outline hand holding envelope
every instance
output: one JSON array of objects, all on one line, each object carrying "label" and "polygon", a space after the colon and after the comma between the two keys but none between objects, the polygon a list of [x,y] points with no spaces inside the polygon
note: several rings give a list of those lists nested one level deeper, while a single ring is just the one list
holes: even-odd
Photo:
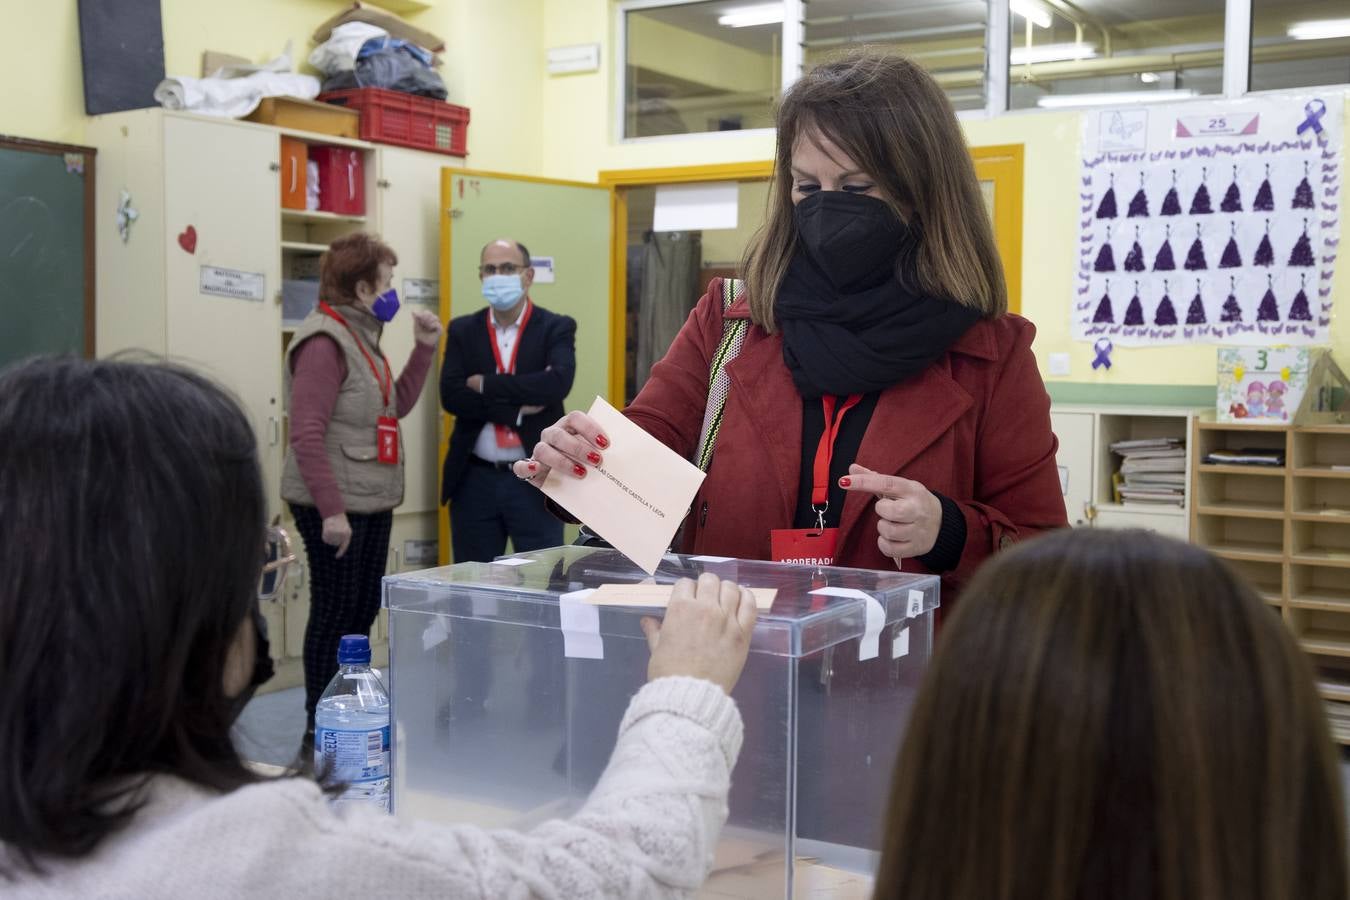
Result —
[{"label": "hand holding envelope", "polygon": [[[536,460],[519,462],[515,465],[516,474],[526,476],[546,465],[548,473],[530,478],[547,496],[614,546],[650,575],[654,573],[706,475],[637,426],[598,396],[589,411],[589,417],[600,429],[599,433],[583,435],[562,423],[545,431],[545,440],[536,449]],[[567,456],[556,447],[567,446]]]}]

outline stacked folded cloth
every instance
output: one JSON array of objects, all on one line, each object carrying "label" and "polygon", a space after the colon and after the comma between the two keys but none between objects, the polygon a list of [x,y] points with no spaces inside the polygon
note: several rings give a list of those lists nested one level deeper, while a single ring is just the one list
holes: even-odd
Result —
[{"label": "stacked folded cloth", "polygon": [[1118,441],[1109,446],[1112,452],[1122,457],[1121,467],[1113,480],[1118,500],[1128,505],[1171,506],[1184,506],[1186,493],[1185,476],[1185,441],[1177,437]]},{"label": "stacked folded cloth", "polygon": [[182,110],[225,118],[243,118],[251,114],[265,97],[284,96],[312,99],[319,93],[320,81],[312,76],[292,72],[291,46],[289,42],[282,55],[263,65],[240,65],[221,68],[207,78],[168,77],[158,85],[153,98],[168,110]]}]

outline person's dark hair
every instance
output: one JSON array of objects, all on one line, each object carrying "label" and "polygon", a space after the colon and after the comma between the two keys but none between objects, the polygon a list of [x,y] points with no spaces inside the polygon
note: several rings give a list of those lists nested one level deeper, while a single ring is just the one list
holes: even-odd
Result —
[{"label": "person's dark hair", "polygon": [[825,135],[870,175],[894,211],[918,230],[920,240],[916,263],[917,290],[979,310],[987,318],[997,318],[1007,311],[1006,283],[991,224],[965,138],[948,99],[933,77],[915,62],[900,56],[855,52],[813,68],[789,89],[778,108],[776,156],[764,224],[749,243],[743,264],[753,322],[772,332],[776,326],[772,308],[798,241],[792,203],[792,153],[798,141]]},{"label": "person's dark hair", "polygon": [[394,251],[375,236],[364,232],[357,232],[334,240],[320,259],[320,292],[322,298],[331,304],[351,304],[357,302],[356,285],[363,281],[374,288],[379,282],[379,267],[382,263],[391,266],[397,266],[398,258]]},{"label": "person's dark hair", "polygon": [[229,735],[237,704],[225,695],[222,676],[232,643],[254,606],[264,552],[266,509],[254,435],[239,405],[208,379],[178,367],[134,362],[39,358],[0,371],[0,678],[0,838],[14,862],[38,872],[41,858],[85,855],[135,814],[147,775],[167,772],[208,788],[227,790],[258,780],[243,766]]},{"label": "person's dark hair", "polygon": [[943,633],[918,699],[896,770],[875,897],[922,900],[1345,900],[1347,892],[1346,833],[1337,758],[1308,661],[1277,616],[1233,570],[1203,549],[1146,532],[1075,530],[1056,531],[992,561],[970,583]]},{"label": "person's dark hair", "polygon": [[[532,267],[532,259],[528,250],[524,244],[518,241],[509,241],[514,244],[521,256],[523,269]],[[491,241],[480,250],[480,265],[485,255],[486,249],[500,241]]]}]

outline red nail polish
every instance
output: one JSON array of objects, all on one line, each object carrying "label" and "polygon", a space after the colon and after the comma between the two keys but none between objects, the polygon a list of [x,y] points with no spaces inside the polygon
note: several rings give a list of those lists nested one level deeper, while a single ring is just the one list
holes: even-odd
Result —
[{"label": "red nail polish", "polygon": [[577,477],[584,477],[586,473],[586,469],[582,466],[578,464],[575,464],[573,470]]},{"label": "red nail polish", "polygon": [[851,486],[851,478],[847,477],[842,477],[839,481],[840,487],[847,488]]},{"label": "red nail polish", "polygon": [[603,435],[598,435],[596,438],[596,442],[599,447],[603,449],[607,449],[610,443],[608,439]]},{"label": "red nail polish", "polygon": [[599,466],[601,463],[601,458],[599,454],[592,451],[587,453],[587,459],[592,465]]}]

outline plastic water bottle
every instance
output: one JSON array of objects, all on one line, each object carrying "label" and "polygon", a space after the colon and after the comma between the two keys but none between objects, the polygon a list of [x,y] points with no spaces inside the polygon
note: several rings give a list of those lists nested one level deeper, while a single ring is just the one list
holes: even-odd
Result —
[{"label": "plastic water bottle", "polygon": [[335,803],[364,803],[388,812],[390,808],[390,760],[391,756],[390,701],[386,688],[370,665],[371,653],[368,636],[347,634],[341,638],[338,651],[339,669],[318,702],[315,715],[315,772],[328,780],[346,784],[346,789]]}]

